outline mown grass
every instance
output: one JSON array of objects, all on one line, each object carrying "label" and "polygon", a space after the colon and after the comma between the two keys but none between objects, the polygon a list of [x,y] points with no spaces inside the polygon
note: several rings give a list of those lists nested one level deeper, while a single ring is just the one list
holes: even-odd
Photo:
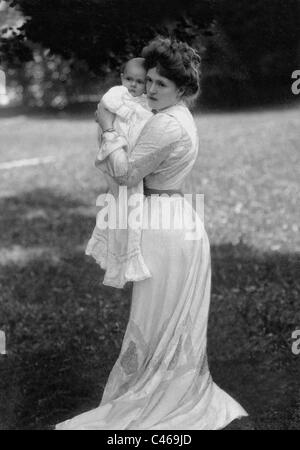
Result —
[{"label": "mown grass", "polygon": [[[0,163],[25,158],[54,156],[55,163],[0,171],[0,329],[7,331],[8,357],[0,357],[0,429],[34,429],[45,428],[97,405],[110,370],[118,354],[129,313],[131,284],[121,291],[101,285],[103,274],[93,261],[84,256],[84,248],[94,225],[95,209],[99,175],[93,165],[96,146],[96,134],[92,110],[81,114],[17,114],[0,118]],[[250,413],[253,425],[259,429],[294,429],[300,426],[300,408],[299,357],[291,353],[291,333],[300,327],[299,298],[299,213],[297,209],[297,195],[299,191],[299,162],[300,122],[299,107],[286,109],[232,113],[199,113],[196,118],[201,142],[199,157],[186,186],[186,192],[205,193],[205,224],[211,241],[213,273],[211,312],[209,324],[209,355],[211,370],[215,381],[239,400]]]}]

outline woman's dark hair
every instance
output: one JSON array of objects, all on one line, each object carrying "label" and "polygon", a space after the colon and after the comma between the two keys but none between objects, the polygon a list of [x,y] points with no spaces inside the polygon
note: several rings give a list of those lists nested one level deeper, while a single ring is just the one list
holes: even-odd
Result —
[{"label": "woman's dark hair", "polygon": [[169,79],[175,83],[178,88],[183,88],[184,92],[183,96],[188,99],[191,98],[196,98],[200,92],[201,62],[201,58],[197,51],[186,43],[178,41],[174,39],[158,36],[149,43],[142,51],[142,55],[145,59],[145,64],[146,70],[156,67],[160,75]]}]

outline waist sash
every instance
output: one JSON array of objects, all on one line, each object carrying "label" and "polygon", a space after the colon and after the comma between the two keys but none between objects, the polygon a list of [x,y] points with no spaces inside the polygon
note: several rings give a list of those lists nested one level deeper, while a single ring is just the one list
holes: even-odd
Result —
[{"label": "waist sash", "polygon": [[145,196],[158,195],[166,194],[170,196],[175,194],[179,195],[183,197],[183,193],[179,190],[169,190],[161,189],[163,190],[144,187],[144,194]]}]

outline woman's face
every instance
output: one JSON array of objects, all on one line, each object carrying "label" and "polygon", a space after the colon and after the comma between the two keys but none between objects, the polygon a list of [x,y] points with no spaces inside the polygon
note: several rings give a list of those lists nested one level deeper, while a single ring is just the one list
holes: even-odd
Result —
[{"label": "woman's face", "polygon": [[146,90],[148,99],[148,103],[151,109],[160,110],[167,108],[176,104],[180,99],[182,94],[182,90],[177,88],[175,83],[169,79],[164,77],[159,74],[156,68],[151,68],[148,72],[146,78]]}]

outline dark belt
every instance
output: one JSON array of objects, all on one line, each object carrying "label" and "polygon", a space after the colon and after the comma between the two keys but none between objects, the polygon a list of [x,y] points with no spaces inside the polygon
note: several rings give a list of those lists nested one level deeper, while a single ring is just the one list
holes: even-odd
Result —
[{"label": "dark belt", "polygon": [[158,195],[166,194],[170,196],[175,194],[179,195],[183,197],[183,193],[179,190],[161,190],[144,187],[144,194],[145,196]]}]

